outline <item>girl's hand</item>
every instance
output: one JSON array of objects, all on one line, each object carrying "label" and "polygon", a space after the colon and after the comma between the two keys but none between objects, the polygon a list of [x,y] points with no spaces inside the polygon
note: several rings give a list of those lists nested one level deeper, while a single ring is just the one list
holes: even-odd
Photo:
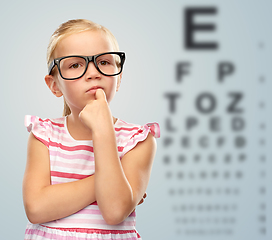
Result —
[{"label": "girl's hand", "polygon": [[97,89],[96,93],[95,94],[95,99],[90,101],[83,109],[80,113],[79,117],[84,124],[93,132],[96,131],[96,132],[100,132],[104,130],[107,131],[107,127],[109,126],[113,126],[113,121],[112,117],[106,98],[105,92],[101,89]]},{"label": "girl's hand", "polygon": [[[136,205],[139,205],[143,203],[145,198],[147,197],[147,194],[145,192],[142,198],[138,204]],[[131,212],[133,212],[137,209],[135,209]]]},{"label": "girl's hand", "polygon": [[138,204],[139,205],[143,203],[145,198],[147,197],[147,196],[146,192],[143,196],[143,197]]}]

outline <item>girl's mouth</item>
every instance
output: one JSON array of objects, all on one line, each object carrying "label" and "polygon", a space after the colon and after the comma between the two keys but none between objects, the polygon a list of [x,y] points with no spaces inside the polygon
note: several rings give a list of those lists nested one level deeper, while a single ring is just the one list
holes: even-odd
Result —
[{"label": "girl's mouth", "polygon": [[98,86],[93,86],[93,87],[86,91],[86,93],[93,94],[95,93],[97,89],[104,89],[102,87]]}]

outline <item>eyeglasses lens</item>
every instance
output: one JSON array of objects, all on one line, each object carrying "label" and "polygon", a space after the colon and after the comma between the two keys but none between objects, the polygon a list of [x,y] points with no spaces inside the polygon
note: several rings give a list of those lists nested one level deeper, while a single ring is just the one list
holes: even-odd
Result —
[{"label": "eyeglasses lens", "polygon": [[[81,57],[69,57],[62,59],[60,62],[60,70],[63,77],[69,79],[74,79],[82,76],[85,71],[87,67],[87,63],[85,59]],[[120,73],[121,69],[121,59],[119,55],[117,54],[105,54],[98,56],[95,60],[97,66],[102,73],[106,75],[114,75]]]}]

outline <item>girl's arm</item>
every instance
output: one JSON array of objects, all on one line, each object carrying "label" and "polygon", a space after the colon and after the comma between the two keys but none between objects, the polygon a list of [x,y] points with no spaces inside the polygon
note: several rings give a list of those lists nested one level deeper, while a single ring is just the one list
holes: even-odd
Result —
[{"label": "girl's arm", "polygon": [[28,144],[27,157],[27,163],[23,183],[23,199],[26,213],[29,221],[35,224],[38,223],[42,223],[62,218],[70,215],[82,209],[95,201],[94,180],[94,175],[91,176],[84,179],[69,183],[50,185],[50,165],[48,148],[42,143],[36,139],[34,135],[30,133]]},{"label": "girl's arm", "polygon": [[95,161],[95,196],[100,210],[105,220],[108,224],[114,225],[119,223],[129,216],[143,196],[147,187],[149,179],[156,148],[156,144],[153,136],[149,134],[146,140],[139,143],[123,157],[120,162],[117,150],[116,137],[110,111],[103,90],[99,89],[96,92],[96,99],[87,104],[80,114],[81,120],[91,129],[92,133]]},{"label": "girl's arm", "polygon": [[155,153],[156,144],[153,136],[149,134],[146,140],[137,144],[135,148],[131,150],[122,158],[121,163],[117,153],[115,139],[115,135],[112,133],[105,136],[100,134],[93,138],[94,140],[95,162],[95,193],[98,205],[103,217],[108,224],[115,225],[125,220],[135,208],[137,204],[141,199],[146,190],[150,176],[153,161]]}]

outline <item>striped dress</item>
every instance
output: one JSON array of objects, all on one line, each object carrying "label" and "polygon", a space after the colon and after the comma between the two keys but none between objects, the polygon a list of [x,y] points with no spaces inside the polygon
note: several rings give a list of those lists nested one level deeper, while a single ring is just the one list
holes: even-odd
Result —
[{"label": "striped dress", "polygon": [[[95,171],[95,165],[93,149],[93,142],[85,140],[76,140],[69,134],[66,123],[67,117],[52,119],[42,119],[38,117],[27,115],[25,118],[25,125],[28,131],[33,133],[36,138],[46,145],[49,150],[50,160],[51,184],[57,184],[75,181],[93,175]],[[28,223],[25,234],[25,240],[33,239],[40,240],[50,239],[65,240],[78,240],[97,239],[95,240],[106,239],[131,240],[142,239],[135,228],[136,222],[136,216],[135,211],[121,223],[117,225],[108,225],[103,218],[96,202],[95,202],[76,213],[64,218],[41,224],[36,224]],[[137,142],[144,141],[147,137],[149,132],[156,137],[159,137],[160,133],[159,125],[156,123],[147,124],[142,126],[128,123],[118,119],[114,125],[116,136],[118,152],[120,159],[129,151],[136,146]]]}]

